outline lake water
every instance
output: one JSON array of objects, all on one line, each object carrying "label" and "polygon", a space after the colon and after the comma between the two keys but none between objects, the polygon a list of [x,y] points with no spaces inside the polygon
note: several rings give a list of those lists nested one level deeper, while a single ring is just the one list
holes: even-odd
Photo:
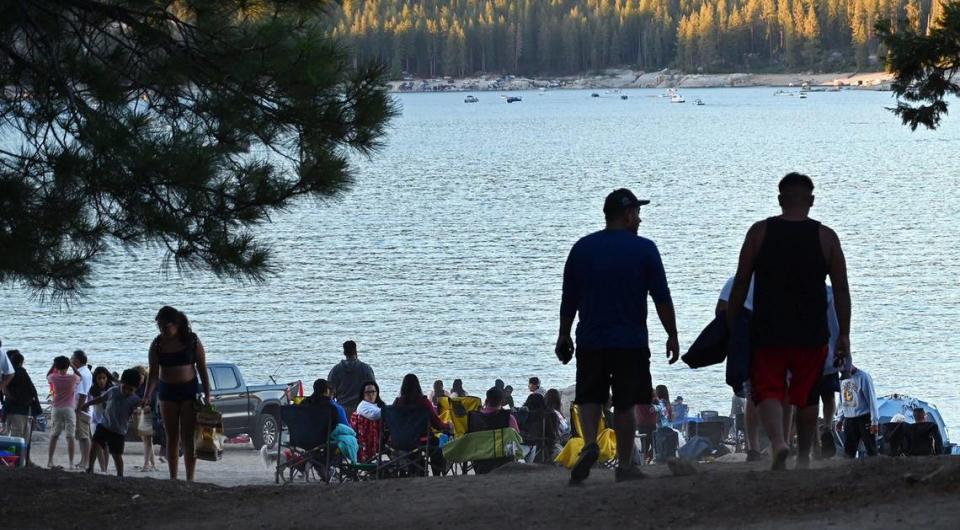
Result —
[{"label": "lake water", "polygon": [[[393,124],[386,149],[370,161],[359,160],[356,187],[336,202],[300,204],[261,231],[273,244],[280,273],[262,285],[246,285],[199,274],[183,278],[161,270],[158,254],[118,252],[102,263],[87,298],[69,308],[36,304],[21,290],[5,288],[0,313],[4,348],[21,348],[34,379],[40,381],[52,357],[83,347],[93,363],[117,370],[146,361],[146,349],[156,330],[152,319],[160,305],[172,304],[190,315],[213,360],[237,362],[251,381],[323,378],[340,357],[343,340],[357,340],[362,359],[374,366],[386,396],[392,399],[405,372],[417,372],[426,390],[434,379],[464,378],[466,390],[480,395],[498,376],[514,386],[522,402],[527,377],[537,374],[548,388],[573,384],[575,367],[559,365],[553,355],[564,258],[576,239],[603,226],[601,201],[614,187],[627,186],[653,203],[643,209],[642,234],[655,240],[661,250],[677,310],[681,344],[685,349],[711,318],[719,289],[734,270],[742,238],[751,222],[777,213],[776,184],[784,173],[795,170],[811,174],[817,186],[814,216],[840,233],[848,261],[853,301],[852,346],[856,363],[872,374],[880,394],[903,392],[938,404],[948,424],[960,423],[957,344],[960,315],[960,120],[951,114],[938,132],[911,132],[883,107],[894,104],[889,92],[814,93],[807,99],[773,96],[774,88],[684,90],[688,104],[671,104],[656,91],[628,90],[629,99],[580,91],[523,93],[523,103],[505,104],[496,93],[480,93],[478,104],[463,104],[464,94],[413,94],[397,96],[404,113]],[[680,363],[669,367],[662,354],[665,337],[654,315],[650,320],[654,378],[696,408],[728,410],[730,393],[720,366],[694,371]]]}]

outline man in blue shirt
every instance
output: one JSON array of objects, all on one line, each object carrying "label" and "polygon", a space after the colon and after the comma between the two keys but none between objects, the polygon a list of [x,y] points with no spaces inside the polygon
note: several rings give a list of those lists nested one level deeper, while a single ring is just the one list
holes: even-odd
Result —
[{"label": "man in blue shirt", "polygon": [[[668,336],[666,348],[671,365],[678,360],[679,352],[674,310],[660,255],[654,242],[637,235],[640,221],[640,207],[650,201],[640,200],[628,189],[617,189],[606,198],[603,209],[606,220],[606,229],[581,238],[572,248],[564,268],[563,293],[560,314],[560,328],[555,352],[564,365],[577,353],[576,402],[579,407],[585,445],[571,472],[570,484],[578,484],[586,478],[600,454],[596,439],[602,404],[606,403],[612,387],[619,464],[615,476],[617,481],[643,478],[643,474],[632,463],[635,426],[634,407],[638,404],[650,405],[652,382],[649,367],[650,351],[648,346],[647,315],[647,295],[653,297],[659,318]],[[572,324],[579,313],[576,350],[571,335]]]}]

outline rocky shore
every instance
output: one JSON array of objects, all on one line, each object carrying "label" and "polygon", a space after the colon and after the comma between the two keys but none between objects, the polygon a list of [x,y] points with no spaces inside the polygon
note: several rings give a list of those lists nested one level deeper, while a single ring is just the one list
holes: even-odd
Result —
[{"label": "rocky shore", "polygon": [[754,74],[744,73],[718,74],[687,74],[672,70],[650,72],[627,70],[609,70],[600,75],[571,77],[535,78],[489,75],[480,77],[460,78],[408,79],[390,82],[390,89],[395,92],[482,91],[503,91],[549,89],[577,89],[686,88],[754,87],[758,86],[781,87],[799,87],[807,84],[812,87],[848,87],[860,89],[889,90],[892,75],[884,72],[858,73],[825,73]]}]

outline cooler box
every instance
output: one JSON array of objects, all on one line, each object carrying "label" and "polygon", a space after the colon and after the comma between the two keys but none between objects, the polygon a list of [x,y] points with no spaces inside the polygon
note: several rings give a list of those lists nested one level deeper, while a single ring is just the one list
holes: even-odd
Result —
[{"label": "cooler box", "polygon": [[18,437],[0,436],[0,466],[17,467],[26,467],[26,441],[22,438]]}]

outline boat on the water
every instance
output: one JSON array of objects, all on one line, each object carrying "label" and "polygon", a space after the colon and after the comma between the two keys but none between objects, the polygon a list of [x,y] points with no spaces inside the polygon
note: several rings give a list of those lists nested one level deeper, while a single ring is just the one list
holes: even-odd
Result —
[{"label": "boat on the water", "polygon": [[591,97],[594,98],[598,98],[600,97],[599,93],[593,92],[592,94],[591,92]]},{"label": "boat on the water", "polygon": [[467,95],[464,100],[465,103],[478,103],[479,99],[476,97],[472,95]]},{"label": "boat on the water", "polygon": [[522,97],[520,96],[510,96],[506,98],[506,103],[522,102]]},{"label": "boat on the water", "polygon": [[704,106],[705,104],[700,98],[696,99],[696,105],[699,106]]},{"label": "boat on the water", "polygon": [[676,88],[672,88],[667,91],[667,95],[668,95],[670,99],[670,103],[685,103],[685,99],[683,97]]},{"label": "boat on the water", "polygon": [[625,95],[620,95],[620,99],[623,100],[627,100],[628,98],[628,96],[624,94]]},{"label": "boat on the water", "polygon": [[795,95],[793,92],[787,91],[780,89],[774,93],[774,96],[784,96],[791,97]]}]

